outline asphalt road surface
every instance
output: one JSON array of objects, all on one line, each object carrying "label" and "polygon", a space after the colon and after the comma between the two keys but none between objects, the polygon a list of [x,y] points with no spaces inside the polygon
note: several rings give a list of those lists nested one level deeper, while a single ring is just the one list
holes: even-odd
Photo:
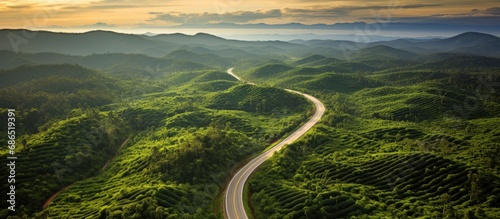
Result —
[{"label": "asphalt road surface", "polygon": [[[284,146],[293,142],[303,135],[313,126],[319,121],[324,113],[325,108],[321,101],[312,96],[296,91],[287,89],[286,91],[302,95],[314,103],[316,111],[310,120],[299,128],[285,139],[270,149],[252,160],[239,170],[233,177],[227,187],[225,194],[225,208],[226,218],[231,219],[244,219],[248,218],[245,211],[243,201],[243,190],[246,181],[252,172],[265,161],[273,155],[273,153],[279,150]],[[227,73],[239,80],[254,85],[254,84],[243,80],[237,76],[232,72],[233,68],[227,70]]]}]

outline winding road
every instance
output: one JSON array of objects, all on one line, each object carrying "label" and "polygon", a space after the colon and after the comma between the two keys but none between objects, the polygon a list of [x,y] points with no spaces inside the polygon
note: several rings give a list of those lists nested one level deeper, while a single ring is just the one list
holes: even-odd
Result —
[{"label": "winding road", "polygon": [[[302,95],[311,101],[312,101],[315,106],[316,111],[310,120],[290,135],[275,146],[252,160],[239,170],[233,177],[227,187],[225,192],[224,205],[226,218],[231,219],[246,219],[248,218],[246,214],[243,202],[243,196],[244,186],[246,181],[253,171],[265,161],[272,156],[274,152],[279,151],[284,146],[293,142],[303,135],[313,126],[319,121],[324,113],[325,108],[321,101],[312,96],[297,91],[286,89],[286,91]],[[255,84],[243,80],[237,76],[232,72],[233,68],[229,68],[226,72],[240,81],[253,85]]]}]

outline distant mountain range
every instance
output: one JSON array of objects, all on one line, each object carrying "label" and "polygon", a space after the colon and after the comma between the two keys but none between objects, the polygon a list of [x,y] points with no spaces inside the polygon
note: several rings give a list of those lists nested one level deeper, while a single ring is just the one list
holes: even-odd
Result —
[{"label": "distant mountain range", "polygon": [[158,57],[162,57],[173,51],[180,49],[194,49],[198,47],[202,47],[206,50],[223,51],[231,53],[230,57],[234,57],[232,53],[249,54],[258,54],[260,55],[268,53],[272,54],[289,52],[296,50],[301,50],[308,47],[303,45],[280,41],[245,41],[229,40],[203,33],[194,35],[176,34],[165,34],[153,36],[127,34],[117,33],[109,31],[92,31],[84,33],[60,33],[41,31],[2,29],[0,32],[0,50],[9,50],[9,51],[30,53],[49,52],[74,55],[85,55],[109,53],[138,53]]},{"label": "distant mountain range", "polygon": [[[395,59],[408,59],[418,56],[439,53],[450,53],[469,54],[493,57],[500,57],[500,38],[487,34],[475,32],[468,32],[452,37],[443,39],[439,38],[431,39],[402,39],[362,43],[343,40],[308,40],[280,41],[252,41],[230,40],[204,33],[199,33],[195,35],[175,34],[163,34],[154,36],[126,34],[104,31],[94,31],[83,33],[58,33],[43,31],[38,31],[3,29],[0,33],[0,50],[28,53],[37,53],[46,52],[73,55],[85,55],[113,53],[141,54],[161,58],[170,54],[170,58],[177,56],[190,57],[197,61],[202,60],[208,54],[217,55],[214,65],[223,66],[227,65],[221,60],[225,58],[236,59],[247,58],[258,55],[266,55],[277,57],[286,55],[301,56],[316,54],[339,59],[361,58],[372,56],[382,56]],[[182,49],[182,53],[171,53]]]},{"label": "distant mountain range", "polygon": [[252,29],[321,29],[344,30],[365,30],[367,26],[373,26],[377,25],[383,27],[383,31],[458,31],[462,32],[471,31],[500,32],[500,25],[491,26],[493,25],[470,25],[460,24],[460,25],[432,23],[419,23],[397,22],[374,23],[358,22],[354,22],[352,23],[319,24],[311,24],[311,25],[299,23],[275,24],[264,24],[266,23],[248,24],[222,23],[206,24],[184,24],[175,27],[178,28],[211,28]]},{"label": "distant mountain range", "polygon": [[[445,52],[469,54],[494,57],[500,57],[500,38],[489,34],[473,32],[467,32],[450,38],[440,39],[400,39],[388,41],[383,41],[367,43],[359,43],[350,41],[326,40],[293,41],[311,47],[320,49],[325,48],[337,49],[346,53],[346,51],[356,54],[360,52],[367,52],[366,49],[372,47],[377,47],[370,50],[383,50],[392,54],[391,57],[409,58],[410,56],[408,52],[413,53],[416,55],[426,55],[436,53]],[[403,50],[398,53],[393,49]],[[401,56],[401,52],[406,54]]]}]

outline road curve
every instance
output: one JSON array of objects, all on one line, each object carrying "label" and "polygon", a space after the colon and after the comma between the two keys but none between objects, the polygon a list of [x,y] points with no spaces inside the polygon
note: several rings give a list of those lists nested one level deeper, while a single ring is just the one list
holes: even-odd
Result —
[{"label": "road curve", "polygon": [[[233,177],[227,187],[225,194],[225,203],[224,203],[226,218],[231,219],[246,219],[248,218],[245,211],[243,201],[243,193],[245,182],[253,171],[265,161],[273,155],[273,153],[279,150],[284,146],[293,142],[303,135],[320,120],[325,110],[325,108],[321,101],[312,96],[297,91],[286,89],[286,91],[302,95],[314,103],[316,111],[310,120],[290,135],[275,146],[252,160],[239,170]],[[233,68],[229,68],[226,72],[241,81],[254,85],[253,83],[246,82],[237,76],[232,72]]]}]

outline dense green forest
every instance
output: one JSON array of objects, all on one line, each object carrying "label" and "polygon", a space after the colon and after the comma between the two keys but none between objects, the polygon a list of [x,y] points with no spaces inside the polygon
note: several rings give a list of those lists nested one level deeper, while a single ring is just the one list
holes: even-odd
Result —
[{"label": "dense green forest", "polygon": [[[0,74],[2,81],[1,115],[6,118],[8,108],[16,109],[18,145],[16,153],[18,157],[16,180],[18,186],[17,195],[18,216],[37,217],[101,217],[108,218],[192,217],[197,218],[216,217],[222,213],[213,211],[217,198],[230,175],[230,171],[237,166],[238,162],[265,148],[270,144],[292,130],[307,118],[312,109],[304,98],[275,88],[240,84],[231,76],[222,71],[201,69],[182,72],[159,71],[156,77],[145,76],[137,78],[134,67],[127,72],[118,72],[111,70],[93,70],[73,64],[53,64],[49,65],[32,65],[3,70]],[[47,199],[69,184],[67,189],[56,197],[44,211],[43,206]],[[9,214],[5,202],[2,217]],[[3,137],[1,142],[7,145],[7,138]],[[5,148],[2,153],[6,156],[9,148]]]},{"label": "dense green forest", "polygon": [[[292,87],[315,95],[323,100],[328,110],[321,123],[299,141],[289,146],[265,163],[254,175],[249,182],[251,214],[256,218],[495,218],[499,216],[500,168],[500,142],[498,125],[500,113],[498,59],[491,63],[487,57],[457,56],[425,64],[418,63],[411,67],[382,67],[370,64],[373,60],[351,62],[341,61],[327,65],[317,60],[328,58],[316,55],[278,65],[274,64],[248,69],[246,73],[247,77],[283,87]],[[356,72],[325,70],[343,63],[355,66],[361,63],[375,70]],[[261,76],[262,72],[274,72],[272,77]],[[387,58],[371,57],[382,62]]]},{"label": "dense green forest", "polygon": [[[496,51],[489,54],[472,50],[472,46],[488,45],[499,41],[497,37],[476,33],[468,33],[447,39],[428,41],[394,41],[357,44],[356,50],[340,52],[337,41],[319,40],[290,42],[229,40],[206,34],[190,36],[179,34],[150,36],[95,31],[83,34],[69,34],[42,32],[17,53],[1,46],[0,57],[0,119],[7,122],[8,109],[15,109],[16,143],[16,212],[8,211],[9,202],[1,203],[0,218],[145,218],[224,218],[222,203],[224,190],[232,175],[241,166],[295,130],[314,114],[313,105],[302,96],[288,92],[284,88],[294,89],[315,96],[323,102],[327,110],[321,121],[304,136],[277,153],[254,173],[247,183],[248,216],[256,218],[497,218],[500,213],[500,128],[500,60]],[[258,85],[244,84],[225,72],[230,66],[238,76]],[[7,125],[1,125],[0,143],[8,146]],[[77,42],[89,46],[78,51],[63,42]],[[5,161],[9,153],[8,147],[1,147],[0,154]],[[6,194],[10,183],[2,179],[1,187]],[[486,41],[482,44],[477,40],[471,46],[468,40],[475,37]],[[2,165],[2,171],[8,174],[8,166]],[[9,31],[0,30],[0,38]]]}]

